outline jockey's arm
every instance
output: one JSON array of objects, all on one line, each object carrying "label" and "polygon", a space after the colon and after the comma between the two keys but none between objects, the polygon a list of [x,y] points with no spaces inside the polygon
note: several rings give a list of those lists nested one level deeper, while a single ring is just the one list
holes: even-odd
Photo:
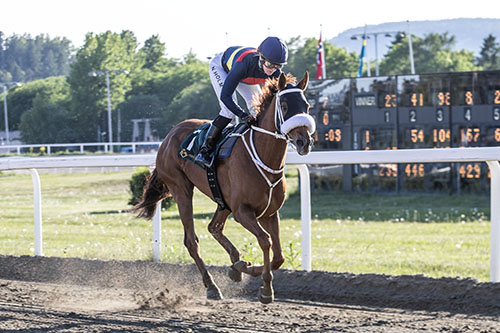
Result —
[{"label": "jockey's arm", "polygon": [[234,102],[232,97],[237,87],[240,82],[245,76],[245,70],[244,66],[240,63],[233,66],[226,79],[222,88],[220,98],[226,107],[237,116],[240,118],[244,117],[246,114],[242,108]]}]

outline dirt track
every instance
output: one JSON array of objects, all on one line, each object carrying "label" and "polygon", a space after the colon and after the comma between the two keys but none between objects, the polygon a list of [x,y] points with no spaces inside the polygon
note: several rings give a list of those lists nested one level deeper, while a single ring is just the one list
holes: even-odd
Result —
[{"label": "dirt track", "polygon": [[274,283],[276,301],[270,305],[263,305],[255,301],[260,280],[246,277],[238,285],[229,280],[226,267],[210,267],[211,272],[226,298],[221,301],[207,301],[200,277],[194,265],[157,264],[150,262],[124,262],[57,258],[0,256],[0,329],[14,332],[31,331],[61,331],[68,332],[125,330],[129,331],[224,332],[323,332],[328,330],[342,332],[500,332],[500,284],[481,283],[468,279],[434,279],[418,276],[353,275],[323,272],[276,271]]}]

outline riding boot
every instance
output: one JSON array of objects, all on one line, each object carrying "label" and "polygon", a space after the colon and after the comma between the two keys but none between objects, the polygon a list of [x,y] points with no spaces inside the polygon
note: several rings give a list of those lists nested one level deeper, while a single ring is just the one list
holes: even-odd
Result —
[{"label": "riding boot", "polygon": [[212,122],[208,131],[207,136],[204,143],[200,149],[199,154],[195,157],[195,161],[201,163],[210,169],[211,165],[212,167],[213,159],[211,155],[216,145],[218,139],[221,133],[223,128],[218,127]]}]

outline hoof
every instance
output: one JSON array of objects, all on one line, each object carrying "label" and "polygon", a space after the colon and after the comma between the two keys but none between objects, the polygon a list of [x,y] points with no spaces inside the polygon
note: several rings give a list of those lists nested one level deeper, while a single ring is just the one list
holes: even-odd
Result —
[{"label": "hoof", "polygon": [[274,293],[272,289],[271,290],[269,295],[265,292],[265,288],[264,287],[260,287],[258,297],[259,297],[259,301],[264,304],[269,304],[273,302],[274,300]]},{"label": "hoof", "polygon": [[235,269],[240,272],[244,272],[247,271],[247,268],[252,265],[248,262],[244,261],[237,261],[231,266]]},{"label": "hoof", "polygon": [[242,273],[239,271],[233,268],[231,268],[228,273],[229,276],[232,281],[237,282],[241,282],[242,278]]},{"label": "hoof", "polygon": [[207,299],[212,300],[222,300],[223,298],[222,294],[217,286],[212,286],[214,287],[209,287],[207,290]]}]

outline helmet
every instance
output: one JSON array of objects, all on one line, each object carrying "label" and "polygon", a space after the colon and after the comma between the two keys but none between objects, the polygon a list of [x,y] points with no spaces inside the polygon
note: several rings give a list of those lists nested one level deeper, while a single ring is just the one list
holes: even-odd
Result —
[{"label": "helmet", "polygon": [[258,50],[261,56],[270,62],[275,63],[273,64],[283,65],[287,63],[288,54],[288,50],[286,45],[280,38],[276,37],[268,37],[259,45]]}]

